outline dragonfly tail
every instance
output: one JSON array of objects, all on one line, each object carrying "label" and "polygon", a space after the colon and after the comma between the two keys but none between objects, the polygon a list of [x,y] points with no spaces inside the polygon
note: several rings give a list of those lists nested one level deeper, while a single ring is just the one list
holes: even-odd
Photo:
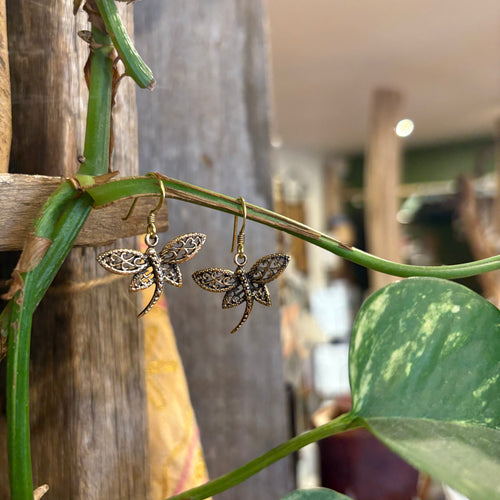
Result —
[{"label": "dragonfly tail", "polygon": [[243,316],[238,324],[231,332],[231,334],[233,334],[245,323],[249,316],[253,306],[253,299],[247,299],[246,301],[246,305],[245,310]]},{"label": "dragonfly tail", "polygon": [[157,282],[155,285],[155,290],[151,299],[147,305],[141,312],[137,317],[139,319],[142,317],[151,310],[153,306],[157,303],[160,297],[163,290],[163,286],[159,286]]}]

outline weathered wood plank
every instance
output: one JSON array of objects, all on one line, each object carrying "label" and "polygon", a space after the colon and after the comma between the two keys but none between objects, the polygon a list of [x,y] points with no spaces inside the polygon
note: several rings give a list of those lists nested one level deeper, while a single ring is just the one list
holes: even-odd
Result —
[{"label": "weathered wood plank", "polygon": [[4,173],[8,171],[12,132],[11,109],[10,73],[9,68],[8,53],[6,15],[6,9],[5,0],[0,0],[0,173]]},{"label": "weathered wood plank", "polygon": [[[31,231],[32,223],[47,198],[61,182],[64,178],[34,175],[12,174],[0,175],[0,226],[1,230],[0,251],[21,250],[26,237]],[[96,246],[110,244],[120,238],[139,235],[145,233],[148,212],[156,206],[158,200],[143,197],[138,199],[133,212],[127,220],[123,220],[130,208],[131,200],[123,200],[108,206],[92,212],[78,236],[76,242],[76,246]],[[156,226],[159,232],[168,230],[168,216],[167,203],[164,203],[162,209],[158,212]]]},{"label": "weathered wood plank", "polygon": [[[110,275],[96,263],[96,255],[103,249],[77,248],[71,252],[34,318],[32,337],[31,390],[31,422],[34,483],[49,483],[51,498],[74,500],[104,500],[147,499],[149,495],[149,479],[143,361],[143,337],[136,318],[137,308],[135,297],[128,294],[126,282],[107,279]],[[75,21],[72,13],[73,1],[34,2],[30,0],[9,0],[7,4],[13,99],[13,141],[11,171],[65,177],[74,175],[78,165],[77,156],[82,153],[87,92],[83,78],[83,68],[89,50],[76,34],[77,30],[88,28],[85,14],[80,13]],[[137,173],[137,138],[134,84],[128,79],[120,85],[115,117],[115,149],[113,169],[125,175]],[[0,458],[0,498],[8,498],[5,459]],[[120,5],[131,28],[132,8]],[[0,454],[5,448],[5,430],[0,425]],[[116,243],[125,247],[135,246],[135,239]]]},{"label": "weathered wood plank", "polygon": [[[249,202],[271,207],[271,193],[269,158],[269,116],[267,78],[267,51],[264,34],[263,3],[252,0],[149,0],[136,5],[136,42],[139,51],[152,66],[157,82],[154,93],[138,93],[140,162],[144,169],[160,168],[162,173],[233,196],[243,196]],[[274,307],[268,308],[256,305],[247,323],[236,335],[228,334],[242,316],[242,309],[221,310],[222,295],[206,293],[187,278],[181,293],[170,293],[168,299],[173,323],[201,433],[209,473],[211,477],[227,472],[262,453],[287,438],[288,424],[282,368],[277,283],[270,284]],[[183,275],[188,276],[197,269],[212,266],[235,267],[230,253],[233,216],[172,200],[169,209],[172,235],[201,230],[207,235],[207,243],[195,259],[183,265]],[[232,490],[216,497],[221,500],[276,500],[292,489],[292,470],[290,461],[283,460]],[[250,264],[276,249],[276,236],[273,230],[248,222],[246,226],[247,240],[245,248]]]},{"label": "weathered wood plank", "polygon": [[[393,131],[400,116],[401,96],[399,92],[380,88],[373,93],[369,135],[367,146],[364,175],[365,224],[366,228],[367,250],[371,253],[390,260],[400,262],[401,258],[400,248],[401,244],[400,226],[397,220],[397,213],[399,209],[398,191],[400,182],[401,168],[401,140]],[[375,290],[396,280],[398,278],[369,270],[370,289]]]}]

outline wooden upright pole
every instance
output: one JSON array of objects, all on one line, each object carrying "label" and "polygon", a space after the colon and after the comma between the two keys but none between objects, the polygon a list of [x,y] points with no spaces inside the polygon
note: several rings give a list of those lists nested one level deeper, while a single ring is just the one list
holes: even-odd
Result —
[{"label": "wooden upright pole", "polygon": [[[398,190],[400,182],[401,158],[401,147],[400,140],[394,130],[400,115],[401,96],[399,92],[385,89],[380,89],[373,92],[369,136],[365,158],[364,179],[365,220],[367,247],[369,252],[381,257],[398,262],[401,260],[400,247],[400,228],[396,218],[399,207]],[[375,271],[369,271],[370,289],[375,290],[395,280],[395,278]]]},{"label": "wooden upright pole", "polygon": [[8,53],[7,38],[6,9],[5,0],[0,0],[0,174],[8,171],[9,158],[10,152],[12,131],[11,114],[11,102],[10,79]]},{"label": "wooden upright pole", "polygon": [[[49,498],[71,500],[104,500],[149,499],[146,411],[143,366],[143,341],[136,317],[137,305],[127,292],[127,281],[109,279],[111,275],[98,265],[95,257],[102,249],[85,247],[73,249],[33,318],[30,377],[30,405],[33,478],[35,486],[46,483],[50,486]],[[80,12],[75,20],[72,1],[33,2],[29,0],[7,0],[13,101],[13,144],[11,162],[11,172],[67,176],[74,175],[78,166],[77,156],[83,152],[87,92],[83,70],[89,47],[76,35],[79,29],[88,29],[86,14]],[[132,175],[137,172],[137,134],[134,84],[129,78],[120,85],[114,117],[115,150],[112,167],[123,175]],[[0,498],[9,498],[5,449],[5,428],[0,421]],[[132,26],[132,9],[122,4],[120,8],[130,29]],[[116,243],[127,247],[135,245],[135,239]]]},{"label": "wooden upright pole", "polygon": [[500,117],[494,122],[494,159],[496,182],[496,192],[495,196],[493,214],[492,221],[494,230],[497,238],[500,238]]}]

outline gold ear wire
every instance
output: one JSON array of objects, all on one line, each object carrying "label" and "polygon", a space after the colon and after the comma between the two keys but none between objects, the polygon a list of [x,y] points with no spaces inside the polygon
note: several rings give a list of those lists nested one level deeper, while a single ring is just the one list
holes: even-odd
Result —
[{"label": "gold ear wire", "polygon": [[159,174],[155,172],[147,173],[147,176],[154,177],[157,181],[159,185],[161,193],[159,202],[156,207],[151,210],[148,215],[147,234],[150,237],[155,236],[157,232],[155,224],[156,217],[156,213],[162,206],[166,196],[165,188],[163,183]]},{"label": "gold ear wire", "polygon": [[[160,190],[160,199],[156,207],[151,210],[148,216],[148,234],[151,224],[154,231],[151,232],[156,233],[156,229],[154,225],[156,215],[155,215],[158,210],[160,210],[163,204],[166,197],[165,187],[161,179],[161,175],[156,172],[151,172],[146,175],[157,179]],[[129,219],[132,214],[136,204],[138,200],[137,196],[133,201],[128,212],[125,217],[122,218],[124,221]]]},{"label": "gold ear wire", "polygon": [[156,178],[157,181],[161,191],[159,203],[157,205],[150,213],[154,213],[158,211],[162,206],[166,197],[165,187],[161,179],[161,174],[160,174],[156,172],[151,172],[145,175]]},{"label": "gold ear wire", "polygon": [[242,226],[238,234],[237,234],[238,215],[235,215],[234,221],[233,232],[233,238],[231,252],[234,252],[236,244],[236,240],[238,240],[237,249],[237,254],[244,254],[245,233],[244,232],[246,223],[247,213],[246,203],[243,197],[238,197],[237,200],[241,203],[242,207],[242,217],[243,221]]},{"label": "gold ear wire", "polygon": [[138,199],[138,197],[135,197],[125,217],[122,217],[123,222],[124,221],[128,220],[131,216],[132,214]]}]

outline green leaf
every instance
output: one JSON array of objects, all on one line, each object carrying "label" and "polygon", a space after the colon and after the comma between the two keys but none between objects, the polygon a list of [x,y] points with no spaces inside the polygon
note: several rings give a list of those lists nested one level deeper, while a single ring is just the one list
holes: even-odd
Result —
[{"label": "green leaf", "polygon": [[353,413],[363,419],[366,426],[382,441],[413,465],[468,496],[472,500],[500,499],[500,384],[500,310],[477,294],[458,284],[432,278],[414,278],[389,285],[372,295],[364,304],[355,322],[350,350],[350,375],[353,398]]},{"label": "green leaf", "polygon": [[321,488],[312,488],[314,489],[298,490],[294,491],[288,494],[280,500],[352,500],[351,498],[329,489]]}]

